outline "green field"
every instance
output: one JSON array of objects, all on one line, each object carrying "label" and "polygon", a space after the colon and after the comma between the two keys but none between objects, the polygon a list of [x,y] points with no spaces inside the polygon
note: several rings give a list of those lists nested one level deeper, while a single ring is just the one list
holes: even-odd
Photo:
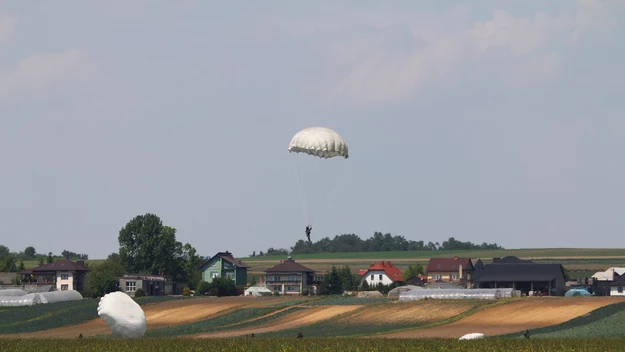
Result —
[{"label": "green field", "polygon": [[[496,257],[515,256],[522,258],[563,258],[577,257],[590,258],[613,257],[621,257],[625,260],[625,248],[587,249],[563,248],[548,248],[546,249],[513,249],[499,250],[435,251],[403,251],[369,252],[331,253],[301,254],[293,255],[294,259],[304,262],[308,260],[343,260],[347,259],[362,260],[377,259],[382,260],[405,259],[419,259],[426,260],[430,258],[457,256],[467,258],[481,258],[488,259]],[[285,259],[284,256],[259,256],[255,257],[242,257],[241,259],[247,262],[272,261],[277,261]]]},{"label": "green field", "polygon": [[[24,261],[24,265],[25,269],[31,269],[39,266],[40,265],[38,260],[27,260],[29,261]],[[103,259],[94,259],[92,260],[85,260],[85,264],[89,266],[90,265],[95,265],[99,264],[105,260]]]},{"label": "green field", "polygon": [[45,339],[0,339],[0,351],[6,352],[31,351],[45,352],[50,351],[79,351],[90,352],[113,351],[133,352],[138,351],[171,351],[184,352],[189,351],[238,352],[299,351],[360,352],[393,352],[397,351],[436,352],[450,351],[469,352],[511,351],[520,352],[541,352],[545,351],[556,352],[612,352],[623,351],[625,339],[528,339],[490,339],[467,341],[460,341],[453,339],[400,339],[306,338],[302,339],[288,338],[279,338],[271,339],[257,338],[205,339],[162,339],[118,340],[86,339],[65,340]]}]

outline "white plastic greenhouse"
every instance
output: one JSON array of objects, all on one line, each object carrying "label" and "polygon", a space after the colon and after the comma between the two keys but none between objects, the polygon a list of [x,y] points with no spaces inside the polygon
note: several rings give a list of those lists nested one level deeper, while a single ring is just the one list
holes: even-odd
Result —
[{"label": "white plastic greenhouse", "polygon": [[0,295],[0,306],[30,306],[38,304],[54,303],[58,302],[78,300],[84,299],[79,292],[71,290],[66,291],[57,291],[37,293],[33,293],[17,296],[18,295],[10,296],[4,296]]},{"label": "white plastic greenhouse", "polygon": [[27,292],[21,289],[6,289],[4,290],[0,290],[0,296],[23,296],[27,294]]},{"label": "white plastic greenhouse", "polygon": [[411,285],[408,285],[404,286],[400,286],[390,290],[387,296],[390,298],[399,298],[401,292],[413,290],[424,290],[425,288],[418,286]]},{"label": "white plastic greenhouse", "polygon": [[400,292],[398,300],[403,301],[418,300],[427,298],[438,299],[496,299],[513,296],[513,289],[431,289],[429,290],[414,289]]},{"label": "white plastic greenhouse", "polygon": [[272,291],[267,288],[263,286],[252,286],[245,290],[244,293],[245,296],[270,296],[272,295]]}]

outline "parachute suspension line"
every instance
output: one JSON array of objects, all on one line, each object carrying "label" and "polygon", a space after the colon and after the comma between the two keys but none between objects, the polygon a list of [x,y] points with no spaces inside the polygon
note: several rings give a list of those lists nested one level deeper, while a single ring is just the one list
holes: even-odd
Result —
[{"label": "parachute suspension line", "polygon": [[[325,160],[326,163],[331,162],[329,163],[335,162],[339,164],[336,168],[336,171],[330,175],[329,179],[331,180],[325,188],[320,186],[319,178],[317,179],[318,189],[321,196],[319,200],[318,200],[320,204],[318,208],[312,210],[311,219],[310,221],[313,222],[316,217],[319,216],[323,209],[322,205],[327,204],[328,196],[332,192],[336,185],[336,181],[341,173],[345,166],[345,162],[340,162],[337,160]],[[320,173],[320,165],[324,160],[320,158],[317,162],[317,169]]]},{"label": "parachute suspension line", "polygon": [[299,174],[295,160],[296,155],[291,154],[291,159],[293,167],[296,177],[301,204],[304,217],[304,221],[305,220],[307,224],[309,224],[308,211],[304,193],[302,189],[301,183],[300,181]]}]

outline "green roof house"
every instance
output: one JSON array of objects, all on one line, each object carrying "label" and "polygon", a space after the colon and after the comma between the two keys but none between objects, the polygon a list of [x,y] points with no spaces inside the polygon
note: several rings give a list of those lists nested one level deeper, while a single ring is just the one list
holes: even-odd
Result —
[{"label": "green roof house", "polygon": [[235,285],[240,286],[245,286],[247,283],[247,270],[251,267],[240,260],[234,258],[230,252],[226,251],[227,252],[219,252],[214,256],[206,261],[199,267],[202,274],[202,281],[208,282],[212,282],[212,279],[216,277],[230,278],[235,281]]}]

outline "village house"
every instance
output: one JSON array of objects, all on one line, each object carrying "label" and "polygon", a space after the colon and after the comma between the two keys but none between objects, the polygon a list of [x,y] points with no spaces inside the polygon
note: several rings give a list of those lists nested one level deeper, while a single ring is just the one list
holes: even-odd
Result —
[{"label": "village house", "polygon": [[83,291],[85,287],[86,277],[89,270],[84,263],[84,260],[79,260],[75,262],[65,259],[61,259],[51,263],[45,264],[32,269],[21,272],[22,282],[27,283],[45,285],[52,285],[54,289],[59,291],[66,290],[70,290]]},{"label": "village house", "polygon": [[294,295],[310,293],[311,294],[316,294],[317,284],[315,280],[315,271],[312,269],[295,262],[289,255],[286,260],[281,261],[281,263],[265,270],[263,278],[264,285],[270,290],[285,295]]},{"label": "village house", "polygon": [[172,278],[168,276],[162,275],[132,274],[124,274],[119,280],[119,291],[127,293],[130,297],[135,297],[136,291],[140,288],[146,296],[173,295],[181,295],[184,287],[188,287],[186,283],[174,282]]},{"label": "village house", "polygon": [[394,283],[403,283],[404,281],[402,272],[389,261],[383,261],[371,264],[369,268],[360,270],[359,274],[360,278],[360,284],[367,282],[368,285],[377,285],[379,284],[390,285]]},{"label": "village house", "polygon": [[426,269],[428,277],[428,281],[440,281],[460,284],[468,288],[472,288],[472,283],[473,275],[476,271],[476,266],[478,271],[484,267],[483,262],[479,259],[461,258],[457,256],[451,258],[431,258]]},{"label": "village house", "polygon": [[245,286],[247,283],[247,271],[250,266],[233,257],[232,253],[227,251],[223,252],[219,252],[200,265],[200,270],[202,274],[202,281],[211,283],[213,278],[219,277],[232,279],[235,283],[236,286]]}]

